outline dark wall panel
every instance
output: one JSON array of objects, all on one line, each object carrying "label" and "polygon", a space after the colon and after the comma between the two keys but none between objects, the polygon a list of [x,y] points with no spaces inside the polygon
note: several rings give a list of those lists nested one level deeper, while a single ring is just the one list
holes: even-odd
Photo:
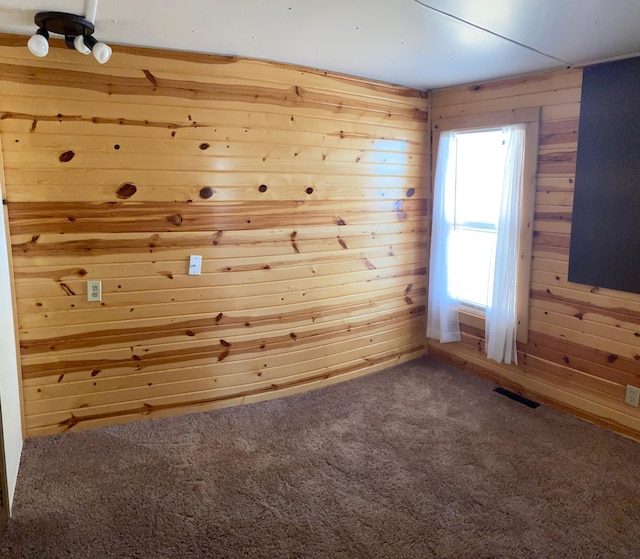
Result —
[{"label": "dark wall panel", "polygon": [[576,179],[568,279],[573,282],[631,292],[640,293],[640,57],[590,67],[584,70],[579,130]]}]

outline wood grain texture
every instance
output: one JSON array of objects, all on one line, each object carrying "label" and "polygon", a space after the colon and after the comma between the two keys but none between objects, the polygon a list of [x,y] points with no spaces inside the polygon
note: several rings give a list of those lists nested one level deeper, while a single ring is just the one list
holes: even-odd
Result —
[{"label": "wood grain texture", "polygon": [[[427,93],[357,78],[253,60],[116,47],[110,65],[102,66],[55,45],[47,59],[33,59],[23,45],[23,38],[0,36],[0,123],[16,289],[27,435],[31,436],[252,402],[306,390],[365,374],[423,354],[426,293],[425,253],[429,228],[429,101]],[[86,281],[102,280],[102,302],[89,303],[86,299]],[[187,276],[189,255],[203,255],[202,275]]]},{"label": "wood grain texture", "polygon": [[640,381],[640,296],[567,282],[567,272],[578,133],[579,102],[582,76],[579,69],[523,77],[432,92],[433,123],[450,118],[478,118],[483,114],[499,109],[523,110],[533,106],[541,106],[541,115],[534,221],[533,255],[530,294],[529,343],[518,345],[519,366],[507,366],[487,360],[484,351],[484,330],[482,324],[463,323],[463,341],[455,344],[442,344],[429,340],[429,353],[462,365],[477,373],[489,376],[508,386],[628,435],[640,438],[640,411],[623,403],[626,384],[638,386]]}]

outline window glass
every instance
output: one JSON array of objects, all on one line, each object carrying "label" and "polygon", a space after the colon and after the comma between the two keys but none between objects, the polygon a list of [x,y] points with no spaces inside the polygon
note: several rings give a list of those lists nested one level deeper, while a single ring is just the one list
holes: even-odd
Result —
[{"label": "window glass", "polygon": [[499,213],[499,203],[504,171],[506,147],[503,140],[503,133],[500,129],[488,131],[457,133],[456,140],[455,221],[460,224],[467,223],[483,223],[497,225]]},{"label": "window glass", "polygon": [[458,228],[451,235],[449,241],[449,293],[462,302],[475,306],[485,308],[491,305],[493,278],[493,273],[497,233],[493,231],[481,231]]},{"label": "window glass", "polygon": [[456,133],[455,147],[455,180],[448,181],[447,188],[453,191],[446,194],[453,200],[453,230],[450,237],[448,251],[449,275],[449,294],[457,299],[474,307],[486,308],[491,305],[494,263],[506,150],[502,129]]}]

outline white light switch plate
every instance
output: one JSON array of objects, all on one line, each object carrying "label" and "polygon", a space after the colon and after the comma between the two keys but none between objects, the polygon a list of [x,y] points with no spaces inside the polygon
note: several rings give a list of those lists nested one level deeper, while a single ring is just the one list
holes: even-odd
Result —
[{"label": "white light switch plate", "polygon": [[87,281],[87,301],[97,302],[101,301],[101,281]]},{"label": "white light switch plate", "polygon": [[189,263],[189,275],[201,275],[202,256],[200,255],[191,255]]}]

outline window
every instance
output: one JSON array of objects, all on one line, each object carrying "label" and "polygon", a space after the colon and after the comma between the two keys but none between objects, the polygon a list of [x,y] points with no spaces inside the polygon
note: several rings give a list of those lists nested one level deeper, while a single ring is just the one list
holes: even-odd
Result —
[{"label": "window", "polygon": [[482,310],[491,306],[493,278],[498,224],[500,211],[500,200],[506,153],[506,144],[503,131],[490,129],[454,133],[455,153],[449,155],[454,158],[454,179],[446,184],[453,208],[453,220],[448,249],[447,260],[450,270],[448,288],[449,295],[463,304]]},{"label": "window", "polygon": [[444,342],[460,340],[459,317],[469,311],[484,316],[487,356],[498,361],[517,362],[516,341],[527,341],[529,284],[539,109],[498,114],[469,117],[462,127],[456,127],[458,119],[440,123],[435,128],[440,128],[435,181],[429,286],[428,336]]}]

